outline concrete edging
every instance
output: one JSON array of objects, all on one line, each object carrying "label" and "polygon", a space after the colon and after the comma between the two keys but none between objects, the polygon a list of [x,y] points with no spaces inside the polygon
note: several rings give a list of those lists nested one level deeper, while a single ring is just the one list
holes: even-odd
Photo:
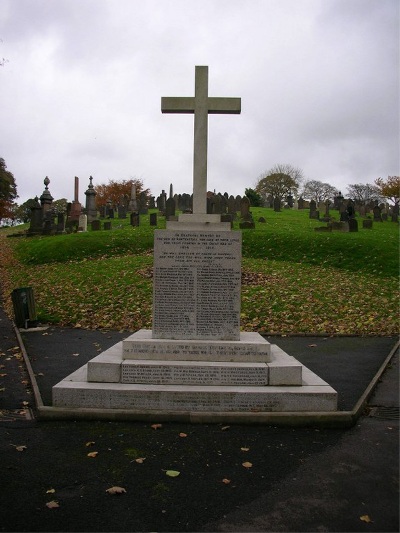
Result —
[{"label": "concrete edging", "polygon": [[151,410],[145,411],[114,409],[80,408],[75,409],[44,406],[35,375],[18,328],[13,324],[15,332],[24,360],[32,386],[36,407],[34,417],[40,420],[93,420],[154,422],[155,420],[166,422],[180,422],[197,424],[208,423],[214,423],[256,425],[271,425],[293,427],[320,426],[336,428],[348,428],[354,426],[361,415],[368,400],[391,359],[399,348],[400,340],[394,346],[354,407],[352,411],[316,412],[221,412],[217,413],[185,411],[181,412],[175,411],[165,411]]}]

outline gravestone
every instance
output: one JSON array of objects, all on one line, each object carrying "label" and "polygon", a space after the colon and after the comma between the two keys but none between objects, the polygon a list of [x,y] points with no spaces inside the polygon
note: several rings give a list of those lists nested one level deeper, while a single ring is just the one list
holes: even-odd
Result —
[{"label": "gravestone", "polygon": [[135,227],[138,227],[140,224],[140,215],[137,213],[131,213],[130,216],[130,224]]},{"label": "gravestone", "polygon": [[392,207],[391,220],[393,222],[398,223],[399,221],[399,202],[396,202],[394,206]]},{"label": "gravestone", "polygon": [[57,216],[56,234],[62,234],[66,233],[66,223],[65,214],[63,213],[59,213]]},{"label": "gravestone", "polygon": [[280,212],[281,210],[281,199],[279,197],[275,197],[273,201],[273,204],[274,212]]},{"label": "gravestone", "polygon": [[128,211],[133,212],[137,212],[138,210],[137,200],[136,193],[136,185],[134,184],[132,184],[131,189],[131,194],[128,206]]},{"label": "gravestone", "polygon": [[101,224],[100,220],[93,220],[91,223],[91,227],[92,231],[99,231],[101,228]]},{"label": "gravestone", "polygon": [[78,231],[85,232],[87,231],[87,216],[86,214],[82,214],[79,216],[78,227]]},{"label": "gravestone", "polygon": [[362,227],[365,229],[372,229],[373,225],[373,223],[372,219],[364,219],[362,222]]},{"label": "gravestone", "polygon": [[74,199],[71,205],[71,208],[68,217],[69,220],[78,222],[79,221],[79,217],[82,211],[82,206],[79,201],[79,177],[75,176],[74,181]]},{"label": "gravestone", "polygon": [[232,231],[230,223],[221,222],[221,214],[206,214],[207,125],[209,112],[240,112],[240,99],[208,98],[208,67],[196,67],[195,98],[162,99],[162,110],[194,113],[194,126],[193,212],[179,215],[178,221],[167,221],[166,230],[154,230],[153,303],[153,329],[141,329],[90,361],[85,366],[53,387],[53,403],[57,408],[73,410],[84,407],[91,416],[100,409],[114,418],[120,413],[125,417],[161,416],[175,420],[206,421],[226,418],[233,422],[239,416],[256,419],[259,413],[266,417],[271,412],[306,412],[308,424],[312,412],[336,411],[338,394],[325,382],[278,347],[272,345],[259,334],[240,331],[241,241],[241,231]]},{"label": "gravestone", "polygon": [[319,214],[316,208],[316,202],[315,200],[311,200],[310,202],[309,209],[309,218],[312,219],[317,219],[319,218]]},{"label": "gravestone", "polygon": [[169,220],[173,220],[175,217],[175,201],[173,197],[169,197],[166,202],[166,206],[165,215],[168,221]]},{"label": "gravestone", "polygon": [[112,226],[112,225],[111,221],[105,221],[104,224],[104,230],[111,230]]},{"label": "gravestone", "polygon": [[348,222],[349,228],[349,232],[358,232],[358,223],[356,219],[354,218],[350,218]]},{"label": "gravestone", "polygon": [[30,226],[27,232],[28,235],[38,235],[42,233],[43,227],[43,215],[42,208],[39,202],[39,198],[36,196],[33,203],[31,207],[31,211]]},{"label": "gravestone", "polygon": [[149,219],[150,221],[150,226],[157,226],[157,213],[150,213]]},{"label": "gravestone", "polygon": [[85,208],[87,216],[88,223],[90,223],[97,218],[96,197],[96,192],[92,183],[93,177],[90,175],[88,188],[85,192],[86,200],[86,204]]},{"label": "gravestone", "polygon": [[381,213],[382,210],[380,206],[376,205],[373,208],[373,220],[376,222],[382,222],[382,218]]},{"label": "gravestone", "polygon": [[305,202],[303,198],[301,196],[298,201],[298,209],[300,210],[304,209],[305,205],[304,207]]}]

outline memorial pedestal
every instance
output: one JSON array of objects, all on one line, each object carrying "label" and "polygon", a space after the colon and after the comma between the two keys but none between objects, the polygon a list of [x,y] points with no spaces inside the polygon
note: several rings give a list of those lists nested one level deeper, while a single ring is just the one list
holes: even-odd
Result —
[{"label": "memorial pedestal", "polygon": [[153,329],[138,331],[96,357],[78,370],[53,387],[53,405],[58,408],[103,410],[112,416],[113,411],[121,410],[142,416],[147,413],[174,417],[191,413],[201,414],[204,421],[216,414],[243,415],[247,413],[286,413],[331,412],[337,410],[337,393],[330,386],[295,359],[267,341],[257,333],[240,332],[241,251],[241,233],[221,228],[214,216],[205,215],[194,217],[190,215],[179,222],[168,223],[167,230],[156,230],[154,248]]}]

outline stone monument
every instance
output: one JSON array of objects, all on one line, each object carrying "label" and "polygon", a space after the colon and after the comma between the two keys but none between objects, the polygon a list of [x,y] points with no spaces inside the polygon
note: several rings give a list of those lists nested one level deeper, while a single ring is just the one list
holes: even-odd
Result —
[{"label": "stone monument", "polygon": [[79,217],[82,211],[82,206],[80,202],[79,201],[79,179],[76,175],[75,177],[74,184],[74,199],[71,205],[71,209],[68,217],[70,221],[79,221]]},{"label": "stone monument", "polygon": [[97,194],[92,183],[93,177],[90,175],[88,188],[85,192],[86,200],[86,206],[87,222],[90,223],[97,219],[98,214],[96,206],[96,196]]},{"label": "stone monument", "polygon": [[240,113],[240,98],[208,98],[208,67],[200,66],[195,69],[195,96],[186,98],[162,98],[162,112],[194,113],[193,208],[193,212],[180,214],[177,220],[167,222],[166,229],[154,230],[153,328],[137,331],[90,361],[84,366],[53,387],[53,405],[59,409],[67,408],[71,414],[83,409],[88,413],[100,410],[112,417],[130,415],[133,419],[145,416],[158,416],[172,420],[182,419],[202,421],[243,419],[271,413],[331,412],[336,410],[337,394],[330,386],[294,359],[257,333],[240,331],[241,259],[241,231],[232,231],[230,222],[221,222],[221,214],[206,214],[207,177],[207,143],[208,113]]}]

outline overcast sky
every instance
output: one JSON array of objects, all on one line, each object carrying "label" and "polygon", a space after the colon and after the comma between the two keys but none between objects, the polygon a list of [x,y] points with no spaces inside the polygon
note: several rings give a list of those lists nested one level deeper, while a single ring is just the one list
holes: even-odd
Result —
[{"label": "overcast sky", "polygon": [[161,96],[194,96],[195,65],[209,66],[209,96],[241,97],[241,115],[209,115],[208,190],[242,196],[246,187],[254,187],[261,174],[279,162],[302,168],[306,179],[325,181],[345,192],[347,184],[372,183],[378,177],[399,174],[399,0],[0,0],[0,58],[6,59],[0,70],[0,155],[15,178],[21,203],[44,192],[43,179],[48,175],[53,199],[74,200],[74,176],[79,176],[79,200],[84,204],[90,174],[94,185],[116,180],[140,178],[156,197],[173,182],[174,193],[192,192],[193,115],[161,113]]}]

